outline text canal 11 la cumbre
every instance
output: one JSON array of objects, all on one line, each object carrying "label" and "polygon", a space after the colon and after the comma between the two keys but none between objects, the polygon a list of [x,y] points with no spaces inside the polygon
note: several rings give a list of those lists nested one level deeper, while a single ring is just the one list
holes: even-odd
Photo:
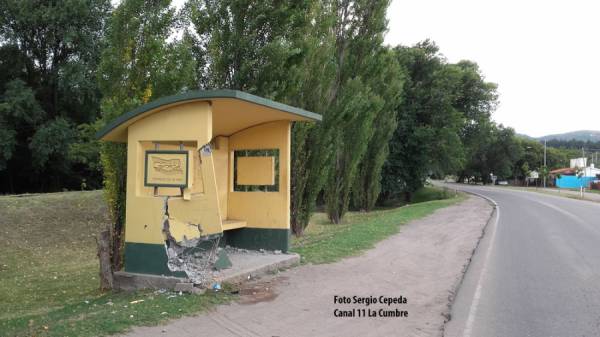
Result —
[{"label": "text canal 11 la cumbre", "polygon": [[408,302],[406,297],[402,296],[396,296],[392,297],[383,295],[379,296],[342,296],[334,295],[333,301],[336,306],[333,311],[333,317],[360,318],[403,318],[408,317],[408,311],[403,308]]}]

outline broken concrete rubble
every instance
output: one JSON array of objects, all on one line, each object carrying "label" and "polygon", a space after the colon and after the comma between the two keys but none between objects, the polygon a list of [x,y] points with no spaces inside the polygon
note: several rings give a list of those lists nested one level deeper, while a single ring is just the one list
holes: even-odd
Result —
[{"label": "broken concrete rubble", "polygon": [[[164,200],[163,232],[165,236],[165,247],[168,260],[168,268],[172,271],[183,271],[192,282],[201,286],[206,287],[210,276],[210,272],[217,257],[218,248],[221,235],[202,236],[202,228],[200,224],[187,224],[179,223],[170,217],[168,204],[170,199],[167,195]],[[187,234],[182,234],[181,227],[187,226]],[[189,232],[189,228],[194,228],[195,232]],[[174,231],[178,234],[173,235]],[[187,235],[191,235],[189,239]]]},{"label": "broken concrete rubble", "polygon": [[206,283],[202,284],[195,284],[190,279],[164,276],[131,273],[119,271],[115,273],[116,288],[127,291],[146,288],[157,289],[168,289],[173,290],[178,283],[187,284],[193,284],[193,288],[192,293],[201,293],[216,282],[221,284],[226,283],[244,283],[250,280],[265,274],[271,274],[276,271],[288,268],[299,263],[301,258],[296,254],[276,254],[272,252],[266,253],[229,247],[227,248],[222,248],[227,254],[232,263],[231,268],[220,270],[212,270],[207,273]]},{"label": "broken concrete rubble", "polygon": [[190,293],[194,291],[194,284],[192,283],[176,283],[175,286],[174,291],[177,292],[183,292]]}]

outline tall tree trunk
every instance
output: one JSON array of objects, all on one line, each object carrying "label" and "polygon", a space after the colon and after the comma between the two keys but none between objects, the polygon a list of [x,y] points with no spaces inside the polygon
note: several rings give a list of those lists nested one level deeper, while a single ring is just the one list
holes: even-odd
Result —
[{"label": "tall tree trunk", "polygon": [[113,270],[120,270],[122,266],[121,251],[122,253],[122,237],[123,227],[119,218],[114,225],[112,232],[110,234],[110,238],[112,251],[111,256],[111,264]]},{"label": "tall tree trunk", "polygon": [[295,217],[294,217],[290,220],[292,220],[291,227],[292,227],[292,231],[295,235],[299,237],[303,235],[304,231],[304,226],[300,223],[299,223],[297,218]]},{"label": "tall tree trunk", "polygon": [[113,277],[111,265],[110,232],[107,228],[107,230],[102,231],[96,241],[97,243],[97,255],[99,259],[99,268],[100,286],[100,290],[104,291],[109,290],[113,288]]},{"label": "tall tree trunk", "polygon": [[404,194],[404,198],[407,203],[411,202],[412,200],[412,192],[408,191],[405,191]]}]

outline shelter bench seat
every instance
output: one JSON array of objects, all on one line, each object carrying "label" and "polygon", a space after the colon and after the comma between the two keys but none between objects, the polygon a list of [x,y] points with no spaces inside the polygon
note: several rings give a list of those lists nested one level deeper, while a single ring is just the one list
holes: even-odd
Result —
[{"label": "shelter bench seat", "polygon": [[227,219],[222,222],[222,227],[223,231],[231,230],[246,227],[247,224],[246,221],[240,220]]}]

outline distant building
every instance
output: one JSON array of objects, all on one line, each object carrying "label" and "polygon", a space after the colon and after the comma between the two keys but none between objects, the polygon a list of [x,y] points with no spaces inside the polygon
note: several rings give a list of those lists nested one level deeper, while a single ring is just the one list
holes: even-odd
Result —
[{"label": "distant building", "polygon": [[534,170],[530,172],[528,176],[528,179],[538,179],[539,177],[539,172],[535,170]]},{"label": "distant building", "polygon": [[590,188],[591,183],[598,181],[598,177],[600,176],[600,169],[595,168],[594,164],[587,165],[587,158],[575,158],[570,160],[570,167],[558,169],[551,171],[550,174],[556,177],[556,186],[560,188]]},{"label": "distant building", "polygon": [[573,158],[575,159],[570,159],[570,168],[582,168],[587,166],[587,158]]}]

